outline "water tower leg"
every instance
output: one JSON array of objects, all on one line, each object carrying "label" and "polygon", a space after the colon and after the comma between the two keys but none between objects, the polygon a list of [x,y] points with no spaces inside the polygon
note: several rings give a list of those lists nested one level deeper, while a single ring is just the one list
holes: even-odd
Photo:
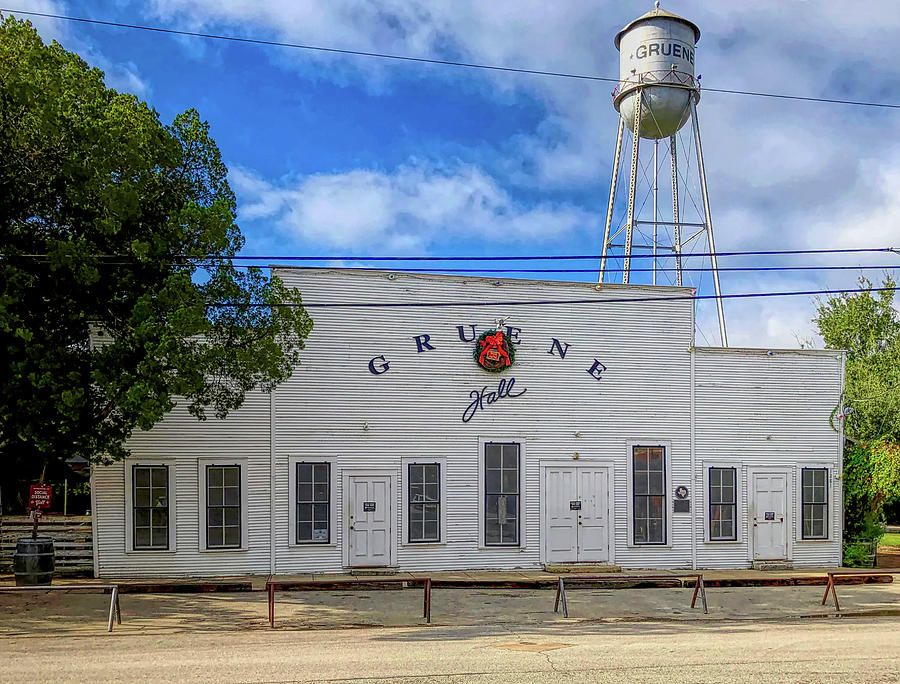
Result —
[{"label": "water tower leg", "polygon": [[652,246],[652,285],[657,286],[657,254],[658,232],[658,177],[659,173],[658,160],[658,140],[654,140],[653,159],[653,223]]},{"label": "water tower leg", "polygon": [[623,133],[625,124],[624,119],[620,116],[613,164],[609,198],[600,263],[599,283],[603,283],[606,267],[607,251],[609,246],[611,226],[615,199],[622,145]]},{"label": "water tower leg", "polygon": [[706,177],[695,101],[692,97],[690,101],[691,115],[701,187],[701,191],[704,208],[707,239],[710,254],[719,322],[721,342],[723,347],[728,347],[723,305],[714,240]]},{"label": "water tower leg", "polygon": [[682,262],[681,255],[680,222],[679,195],[677,156],[677,150],[676,133],[670,136],[670,152],[671,162],[672,184],[673,219],[674,247],[676,263],[676,286],[682,286]]},{"label": "water tower leg", "polygon": [[636,100],[635,105],[632,152],[631,169],[627,210],[625,245],[625,254],[623,270],[623,284],[629,284],[631,251],[633,236],[633,228],[635,208],[635,198],[638,169],[638,159],[640,135],[640,129],[642,110],[642,88],[637,88],[635,96]]}]

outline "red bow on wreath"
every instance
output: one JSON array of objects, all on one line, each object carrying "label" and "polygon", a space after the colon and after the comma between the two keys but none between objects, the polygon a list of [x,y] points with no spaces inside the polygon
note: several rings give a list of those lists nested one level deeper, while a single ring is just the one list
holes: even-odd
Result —
[{"label": "red bow on wreath", "polygon": [[503,366],[511,366],[511,361],[508,353],[504,347],[504,336],[502,331],[497,331],[493,335],[487,334],[484,339],[479,341],[480,344],[483,348],[479,356],[479,364],[484,365],[484,358],[493,350],[504,360]]}]

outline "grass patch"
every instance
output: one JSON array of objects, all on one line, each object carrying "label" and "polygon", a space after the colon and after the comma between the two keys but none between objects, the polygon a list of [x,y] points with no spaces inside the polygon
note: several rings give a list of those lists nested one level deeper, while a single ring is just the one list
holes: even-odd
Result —
[{"label": "grass patch", "polygon": [[900,547],[900,533],[886,533],[882,538],[880,542],[880,546],[885,546]]}]

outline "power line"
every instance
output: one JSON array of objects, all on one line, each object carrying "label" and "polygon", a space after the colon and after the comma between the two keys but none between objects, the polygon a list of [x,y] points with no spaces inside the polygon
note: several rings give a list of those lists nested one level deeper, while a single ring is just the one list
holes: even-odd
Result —
[{"label": "power line", "polygon": [[720,299],[740,299],[791,296],[804,296],[886,291],[898,291],[899,287],[873,287],[867,288],[839,289],[726,294],[720,295],[674,295],[630,298],[605,298],[558,300],[524,300],[480,302],[476,301],[420,302],[357,302],[305,303],[299,304],[290,302],[276,303],[245,302],[233,303],[220,303],[212,302],[207,305],[216,308],[270,308],[293,307],[314,308],[436,308],[463,307],[568,305],[583,304],[628,304],[633,303]]},{"label": "power line", "polygon": [[[303,44],[183,30],[86,18],[7,8],[0,8],[0,12],[10,13],[98,25],[160,33],[234,42],[374,58],[505,72],[583,80],[618,83],[621,79],[592,75],[493,65],[356,50]],[[708,92],[811,102],[895,109],[900,109],[900,104],[892,103],[851,100],[720,88],[702,88]]]},{"label": "power line", "polygon": [[[601,258],[600,254],[558,255],[508,255],[486,256],[482,255],[460,256],[433,256],[429,255],[409,256],[322,255],[243,255],[223,256],[214,254],[198,255],[177,254],[167,259],[189,261],[193,259],[200,259],[212,262],[233,260],[256,261],[382,261],[520,261],[547,260],[597,260]],[[716,257],[737,256],[761,256],[825,254],[872,253],[891,253],[900,255],[900,248],[890,247],[872,248],[799,249],[789,250],[763,250],[716,252]],[[132,258],[126,254],[94,254],[90,258],[115,259]],[[51,255],[45,254],[27,253],[14,256],[21,258],[48,259]],[[709,252],[680,254],[681,258],[714,256]],[[653,258],[653,254],[631,254],[630,259]],[[623,255],[607,255],[607,259],[624,258]],[[677,255],[673,252],[660,258],[673,258]],[[0,253],[0,259],[10,257]]]}]

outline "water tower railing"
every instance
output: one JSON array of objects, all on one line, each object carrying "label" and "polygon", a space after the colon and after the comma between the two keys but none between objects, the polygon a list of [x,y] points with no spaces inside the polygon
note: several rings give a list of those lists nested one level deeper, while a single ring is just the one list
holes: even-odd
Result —
[{"label": "water tower railing", "polygon": [[700,81],[690,74],[671,69],[642,72],[619,82],[618,86],[612,91],[613,98],[626,91],[642,85],[664,85],[700,91]]}]

